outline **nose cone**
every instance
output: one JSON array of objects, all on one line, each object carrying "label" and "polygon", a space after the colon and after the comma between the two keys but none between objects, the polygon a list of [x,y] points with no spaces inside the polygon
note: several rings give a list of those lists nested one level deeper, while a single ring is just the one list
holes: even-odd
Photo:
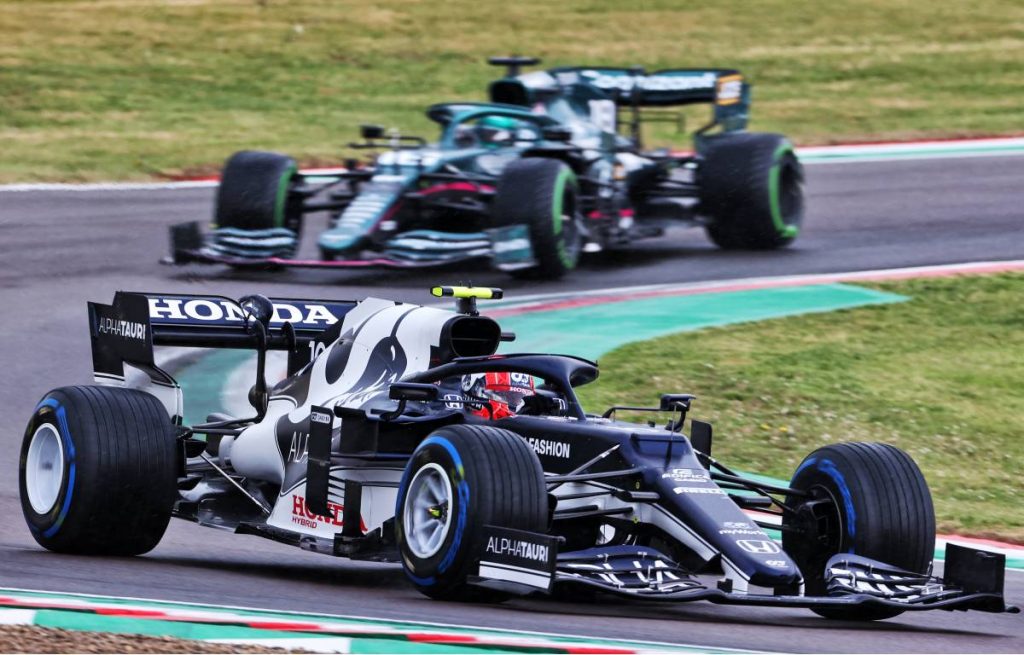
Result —
[{"label": "nose cone", "polygon": [[[802,574],[796,565],[784,551],[779,547],[777,553],[755,554],[747,558],[747,564],[753,571],[750,580],[750,584],[767,587],[794,587],[802,582]],[[767,542],[760,539],[755,541],[759,546]],[[743,546],[738,539],[737,545]],[[778,546],[777,542],[770,542]]]},{"label": "nose cone", "polygon": [[694,459],[689,461],[688,467],[667,469],[655,481],[665,507],[700,536],[712,551],[720,553],[728,573],[730,569],[754,585],[766,587],[795,586],[803,580],[799,569],[778,543],[767,534],[730,498],[727,490],[721,488],[710,479],[710,475]]}]

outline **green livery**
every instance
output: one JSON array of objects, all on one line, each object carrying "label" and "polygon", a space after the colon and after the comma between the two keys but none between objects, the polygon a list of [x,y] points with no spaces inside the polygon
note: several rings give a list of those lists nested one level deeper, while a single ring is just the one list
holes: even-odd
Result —
[{"label": "green livery", "polygon": [[[540,63],[536,58],[491,58],[490,63],[507,67],[506,75],[488,85],[489,102],[452,102],[429,106],[427,116],[441,128],[436,142],[370,125],[362,127],[362,141],[349,146],[374,152],[369,160],[332,173],[296,173],[294,161],[282,154],[244,151],[228,159],[219,191],[213,232],[203,236],[195,223],[172,227],[174,262],[202,261],[241,266],[389,267],[408,268],[477,260],[518,275],[555,279],[573,269],[583,254],[613,248],[639,239],[660,236],[672,224],[704,227],[713,241],[723,248],[770,249],[788,245],[798,235],[803,216],[802,170],[790,143],[781,135],[746,132],[751,88],[738,71],[725,69],[676,69],[648,72],[638,68],[564,67],[523,72],[521,67]],[[690,152],[648,151],[643,146],[642,124],[651,113],[698,102],[713,106],[708,123],[694,133]],[[296,252],[304,215],[327,210],[329,226],[317,236],[318,258],[297,259]]]}]

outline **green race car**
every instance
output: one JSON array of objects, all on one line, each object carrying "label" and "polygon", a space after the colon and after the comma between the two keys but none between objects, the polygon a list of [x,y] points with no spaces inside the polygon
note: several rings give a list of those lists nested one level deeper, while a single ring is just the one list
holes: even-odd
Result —
[{"label": "green race car", "polygon": [[[219,263],[242,267],[425,267],[479,259],[500,270],[538,278],[558,278],[575,267],[582,253],[595,252],[662,234],[670,224],[702,226],[717,246],[730,249],[773,249],[788,245],[798,236],[803,217],[802,170],[790,142],[782,135],[746,131],[751,87],[735,69],[672,69],[648,73],[639,68],[565,67],[523,73],[521,67],[540,63],[536,58],[500,57],[488,61],[508,68],[505,76],[489,85],[490,103],[460,102],[432,105],[426,113],[442,130],[437,143],[368,125],[362,128],[363,141],[350,147],[377,151],[374,159],[335,171],[299,172],[293,159],[277,153],[245,151],[234,154],[225,166],[217,197],[213,230],[204,235],[195,221],[172,227],[172,263]],[[644,149],[641,130],[645,116],[665,119],[664,107],[711,103],[711,120],[693,135],[692,153]],[[300,232],[307,213],[328,212],[328,228],[318,236],[319,259],[296,259]]]}]

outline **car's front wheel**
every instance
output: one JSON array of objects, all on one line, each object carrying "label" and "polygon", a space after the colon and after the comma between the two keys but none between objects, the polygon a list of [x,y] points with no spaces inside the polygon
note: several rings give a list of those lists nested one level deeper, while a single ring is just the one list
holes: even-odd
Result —
[{"label": "car's front wheel", "polygon": [[209,246],[223,254],[232,257],[258,260],[273,257],[292,257],[297,250],[302,220],[302,199],[292,192],[297,180],[297,168],[294,159],[277,153],[256,151],[240,151],[231,156],[224,166],[216,198],[213,234]]},{"label": "car's front wheel", "polygon": [[582,248],[577,179],[572,169],[560,160],[537,157],[514,161],[505,168],[498,182],[493,208],[495,223],[502,226],[521,224],[528,226],[529,238],[535,262],[534,266],[516,273],[529,278],[548,279],[560,278],[576,267]]},{"label": "car's front wheel", "polygon": [[[467,582],[485,525],[535,532],[547,531],[548,504],[543,472],[536,454],[522,438],[509,431],[488,426],[455,425],[438,429],[418,446],[406,467],[399,489],[396,511],[396,536],[405,573],[420,592],[435,599],[454,600],[479,600],[483,597]],[[495,600],[493,592],[488,594],[490,600]]]},{"label": "car's front wheel", "polygon": [[[806,497],[788,496],[787,505],[795,510],[784,515],[783,546],[804,574],[806,594],[813,596],[826,596],[825,567],[830,557],[838,553],[851,553],[880,561],[907,571],[925,573],[934,557],[935,522],[932,498],[920,469],[907,453],[891,445],[878,443],[841,443],[820,448],[806,457],[793,476],[790,487],[807,493]],[[899,615],[903,610],[887,607],[814,608],[816,613],[829,618],[856,620],[877,620]]]}]

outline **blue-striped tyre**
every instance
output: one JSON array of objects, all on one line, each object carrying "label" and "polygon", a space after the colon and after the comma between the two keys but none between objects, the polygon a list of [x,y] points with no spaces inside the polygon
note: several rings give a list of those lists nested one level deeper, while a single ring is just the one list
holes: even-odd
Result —
[{"label": "blue-striped tyre", "polygon": [[547,531],[548,503],[543,471],[536,454],[522,438],[509,431],[488,426],[455,425],[436,430],[417,447],[405,469],[398,494],[396,512],[396,537],[404,570],[417,589],[431,598],[462,601],[501,600],[492,592],[483,592],[466,584],[483,526],[488,525],[537,532]]},{"label": "blue-striped tyre", "polygon": [[[933,503],[928,486],[919,468],[907,453],[891,445],[879,443],[841,443],[820,448],[808,455],[797,469],[790,486],[810,494],[810,498],[787,497],[787,505],[796,511],[783,516],[783,547],[802,570],[807,595],[827,596],[824,579],[826,561],[836,553],[852,553],[887,563],[911,572],[927,572],[934,556],[935,524]],[[814,609],[816,613],[829,618],[852,620],[879,620],[900,614],[903,610],[875,607]]]},{"label": "blue-striped tyre", "polygon": [[19,474],[20,497],[24,516],[35,541],[49,550],[63,553],[122,556],[143,554],[155,547],[165,532],[177,494],[177,455],[172,424],[162,404],[153,396],[138,390],[99,386],[71,386],[52,390],[39,402],[26,430],[20,457]]}]

